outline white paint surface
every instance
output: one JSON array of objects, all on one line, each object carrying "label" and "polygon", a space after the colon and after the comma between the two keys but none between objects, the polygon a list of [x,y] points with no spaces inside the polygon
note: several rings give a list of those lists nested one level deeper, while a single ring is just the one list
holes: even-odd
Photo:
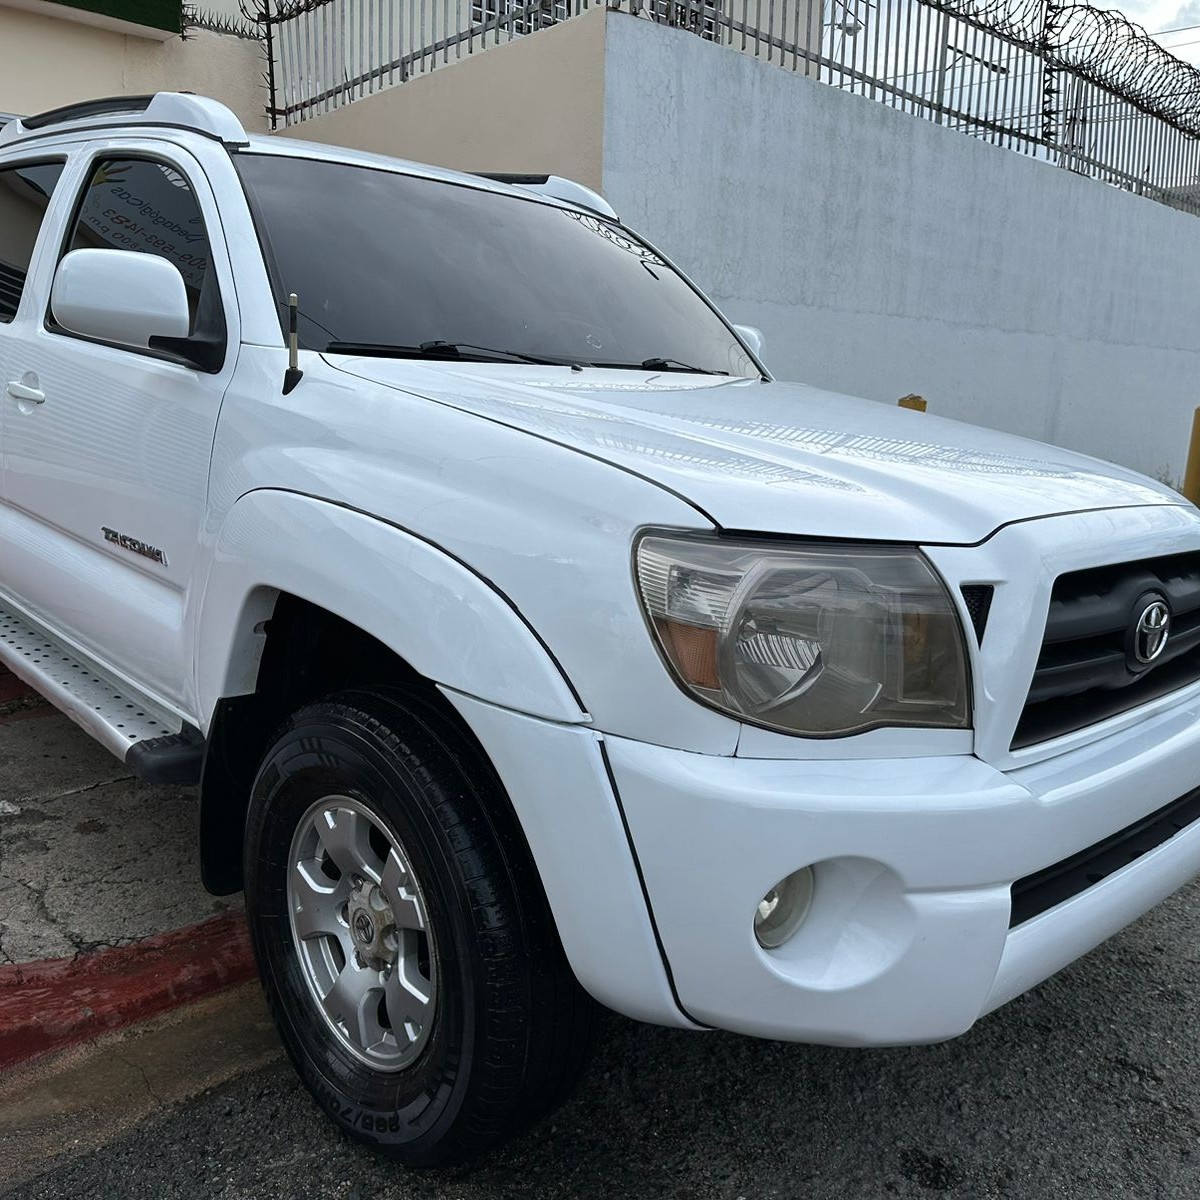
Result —
[{"label": "white paint surface", "polygon": [[766,360],[776,374],[889,403],[912,391],[927,397],[930,411],[1043,439],[1178,480],[1183,470],[1192,413],[1200,399],[1200,220],[710,44],[688,33],[609,13],[606,58],[603,191],[628,223],[654,240],[710,293],[731,319],[759,326],[766,334]]}]

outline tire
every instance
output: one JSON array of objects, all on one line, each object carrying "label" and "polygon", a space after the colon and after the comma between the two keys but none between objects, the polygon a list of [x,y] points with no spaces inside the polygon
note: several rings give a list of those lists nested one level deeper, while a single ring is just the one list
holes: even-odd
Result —
[{"label": "tire", "polygon": [[284,726],[263,760],[251,796],[245,838],[246,899],[253,945],[268,1003],[288,1054],[316,1101],[348,1135],[412,1167],[467,1162],[557,1107],[570,1093],[586,1065],[596,1010],[566,962],[539,879],[502,786],[475,742],[438,702],[419,692],[383,688],[342,693],[301,709]]}]

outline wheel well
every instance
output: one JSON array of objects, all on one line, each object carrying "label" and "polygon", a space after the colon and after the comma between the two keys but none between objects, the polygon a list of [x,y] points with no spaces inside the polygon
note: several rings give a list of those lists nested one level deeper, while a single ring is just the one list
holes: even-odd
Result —
[{"label": "wheel well", "polygon": [[316,605],[286,593],[281,593],[266,627],[267,641],[259,669],[256,694],[273,699],[281,708],[279,720],[299,706],[347,686],[400,682],[429,683],[381,641],[344,619]]},{"label": "wheel well", "polygon": [[221,896],[242,889],[242,830],[255,773],[273,733],[291,713],[303,705],[345,688],[381,684],[403,684],[424,690],[460,724],[462,720],[431,683],[381,641],[333,613],[289,593],[280,593],[264,629],[266,641],[253,694],[223,698],[216,705],[207,743],[202,775],[200,847],[202,879],[208,891]]}]

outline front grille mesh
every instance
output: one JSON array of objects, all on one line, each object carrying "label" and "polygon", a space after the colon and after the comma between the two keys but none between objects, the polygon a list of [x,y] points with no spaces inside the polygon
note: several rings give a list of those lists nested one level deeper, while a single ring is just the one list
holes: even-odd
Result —
[{"label": "front grille mesh", "polygon": [[976,636],[977,644],[981,644],[989,615],[994,593],[994,586],[990,584],[967,584],[960,588]]},{"label": "front grille mesh", "polygon": [[[1190,553],[1073,572],[1059,577],[1054,585],[1042,647],[1027,700],[1012,743],[1015,750],[1075,731],[1158,698],[1200,679],[1200,553]],[[1155,592],[1165,598],[1171,611],[1170,635],[1161,654],[1148,669],[1138,671],[1131,668],[1127,647],[1131,629],[1146,594]]]}]

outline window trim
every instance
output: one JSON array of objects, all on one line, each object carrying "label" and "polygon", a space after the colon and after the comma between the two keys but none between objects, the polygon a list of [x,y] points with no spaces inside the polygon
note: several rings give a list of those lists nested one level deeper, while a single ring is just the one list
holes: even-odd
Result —
[{"label": "window trim", "polygon": [[[81,181],[53,263],[43,319],[43,328],[47,333],[91,345],[102,346],[179,366],[199,374],[217,375],[223,371],[229,359],[230,346],[228,313],[215,264],[214,244],[191,172],[165,155],[139,149],[124,153],[112,145],[94,148],[81,167]],[[172,351],[137,346],[76,333],[57,323],[52,310],[53,281],[74,237],[97,164],[112,160],[131,162],[145,162],[166,167],[180,175],[184,179],[204,222],[210,257],[207,278],[212,278],[223,325],[219,348],[219,361],[213,367],[204,367]]]},{"label": "window trim", "polygon": [[22,286],[16,309],[11,317],[6,317],[0,312],[0,325],[12,325],[16,320],[25,297],[29,274],[37,258],[37,252],[46,234],[47,225],[52,215],[51,210],[54,197],[58,192],[70,164],[69,155],[65,153],[59,155],[43,155],[19,159],[0,161],[0,174],[13,170],[41,166],[59,165],[61,170],[50,195],[35,238],[29,263],[26,269],[26,279]]}]

